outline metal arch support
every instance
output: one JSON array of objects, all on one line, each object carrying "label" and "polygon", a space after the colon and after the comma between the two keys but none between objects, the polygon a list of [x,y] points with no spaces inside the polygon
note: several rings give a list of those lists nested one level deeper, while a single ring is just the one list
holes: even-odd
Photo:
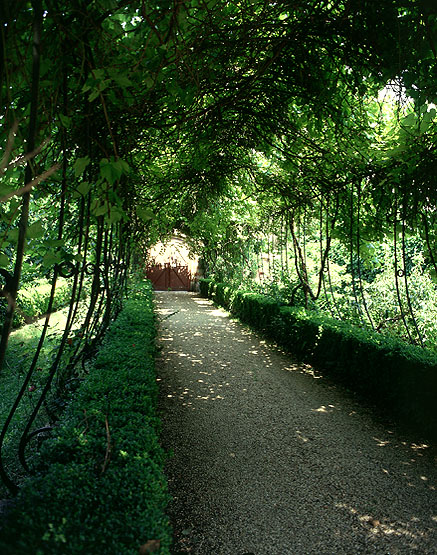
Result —
[{"label": "metal arch support", "polygon": [[74,263],[70,262],[63,262],[60,264],[55,266],[56,269],[59,275],[60,276],[64,278],[68,278],[73,276],[77,274],[79,270],[77,266]]},{"label": "metal arch support", "polygon": [[29,468],[25,460],[24,453],[26,447],[33,438],[37,435],[53,431],[54,426],[46,426],[37,429],[27,435],[20,444],[19,451],[19,455],[23,468],[27,471],[29,471]]}]

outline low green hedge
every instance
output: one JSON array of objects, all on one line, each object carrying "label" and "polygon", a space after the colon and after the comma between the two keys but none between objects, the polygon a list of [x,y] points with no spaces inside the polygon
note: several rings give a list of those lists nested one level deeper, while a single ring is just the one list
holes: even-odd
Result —
[{"label": "low green hedge", "polygon": [[199,281],[199,286],[200,294],[204,297],[210,297],[209,290],[210,286],[214,283],[212,279],[204,278],[199,278],[198,283]]},{"label": "low green hedge", "polygon": [[363,394],[378,404],[390,410],[393,415],[433,439],[437,439],[437,356],[417,346],[409,345],[396,338],[392,338],[370,330],[359,328],[303,308],[281,306],[274,300],[261,295],[240,291],[227,292],[230,302],[222,303],[216,292],[218,287],[226,288],[225,284],[217,284],[212,280],[202,280],[200,287],[201,293],[228,308],[244,322],[265,333],[302,360],[315,365],[355,391]]},{"label": "low green hedge", "polygon": [[130,295],[117,319],[109,329],[92,370],[69,405],[62,423],[55,431],[52,438],[44,442],[38,459],[34,464],[34,474],[21,489],[14,507],[0,533],[0,552],[6,554],[28,553],[46,555],[94,553],[117,554],[137,554],[139,547],[150,541],[160,541],[159,554],[170,553],[171,531],[165,511],[169,498],[163,468],[166,456],[158,442],[160,423],[155,411],[157,388],[154,366],[155,344],[155,323],[150,285],[145,284]]},{"label": "low green hedge", "polygon": [[271,332],[275,325],[279,312],[279,305],[275,300],[261,294],[238,291],[233,296],[231,306],[233,312],[243,321],[256,328],[266,332]]}]

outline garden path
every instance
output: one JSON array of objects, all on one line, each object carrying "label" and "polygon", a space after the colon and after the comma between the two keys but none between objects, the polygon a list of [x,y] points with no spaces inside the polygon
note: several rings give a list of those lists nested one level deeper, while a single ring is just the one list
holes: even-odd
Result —
[{"label": "garden path", "polygon": [[271,555],[389,553],[437,553],[437,474],[435,452],[433,448],[404,437],[369,408],[360,403],[347,391],[314,372],[311,367],[299,364],[198,295],[184,292],[161,292],[156,295],[161,322],[160,340],[162,349],[157,368],[160,387],[160,408],[163,420],[163,445],[175,453],[167,465],[170,491],[174,499],[169,509],[175,532],[175,553],[192,553],[210,555],[242,554]]}]

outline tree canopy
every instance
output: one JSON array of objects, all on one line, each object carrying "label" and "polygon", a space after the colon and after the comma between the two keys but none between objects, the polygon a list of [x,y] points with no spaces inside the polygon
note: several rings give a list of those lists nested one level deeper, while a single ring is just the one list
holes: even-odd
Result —
[{"label": "tree canopy", "polygon": [[[10,313],[20,284],[36,275],[74,275],[77,292],[87,271],[94,279],[88,325],[102,290],[110,300],[111,279],[100,281],[109,264],[128,263],[133,252],[180,228],[202,249],[233,243],[284,218],[292,228],[304,219],[324,220],[326,249],[334,238],[357,245],[363,255],[368,242],[392,235],[401,224],[408,233],[418,233],[426,244],[427,257],[435,266],[436,224],[435,150],[436,52],[437,11],[430,0],[383,0],[283,1],[163,0],[155,1],[103,0],[63,2],[56,0],[2,2],[0,74],[2,157],[0,191],[2,205],[0,231],[0,261]],[[299,275],[308,294],[315,295],[307,282],[302,260]],[[9,316],[3,334],[3,348],[8,334]]]},{"label": "tree canopy", "polygon": [[[0,345],[0,363],[2,367],[14,318],[32,321],[20,307],[21,291],[31,289],[36,298],[49,289],[42,333],[29,359],[20,388],[0,435],[0,476],[12,492],[17,486],[3,465],[1,448],[16,431],[11,424],[38,373],[39,392],[28,411],[18,447],[20,461],[26,469],[25,447],[47,420],[53,422],[65,396],[81,378],[103,334],[120,309],[129,273],[144,266],[148,247],[178,230],[185,234],[193,251],[202,256],[207,272],[238,287],[249,287],[274,297],[282,304],[298,304],[379,332],[392,331],[408,341],[432,349],[437,343],[437,190],[436,185],[437,9],[433,0],[113,0],[0,0],[0,273],[2,329]],[[48,323],[59,299],[65,299],[66,291],[71,295],[63,330],[52,348]],[[37,417],[42,406],[47,416]]]}]

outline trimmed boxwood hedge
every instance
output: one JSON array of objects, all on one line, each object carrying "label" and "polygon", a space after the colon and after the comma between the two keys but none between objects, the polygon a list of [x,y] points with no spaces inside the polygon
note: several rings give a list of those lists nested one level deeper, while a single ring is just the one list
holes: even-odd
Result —
[{"label": "trimmed boxwood hedge", "polygon": [[160,540],[159,554],[170,553],[171,530],[165,511],[169,498],[166,481],[163,471],[165,455],[158,441],[160,422],[156,415],[157,386],[154,370],[155,340],[155,323],[150,285],[144,284],[133,292],[116,320],[110,328],[96,359],[94,367],[71,401],[61,425],[56,428],[52,438],[44,442],[39,457],[33,464],[34,475],[24,484],[0,534],[0,554],[81,554],[85,553],[126,554],[138,553],[139,547],[152,540]]},{"label": "trimmed boxwood hedge", "polygon": [[[392,338],[370,330],[359,328],[303,308],[281,306],[273,299],[260,295],[242,291],[233,291],[225,284],[204,279],[199,281],[201,294],[228,308],[244,322],[265,333],[299,358],[314,365],[355,391],[359,392],[390,411],[395,417],[433,439],[437,439],[437,357],[432,353],[416,346],[409,345],[396,338]],[[225,303],[221,291],[226,291]]]}]

